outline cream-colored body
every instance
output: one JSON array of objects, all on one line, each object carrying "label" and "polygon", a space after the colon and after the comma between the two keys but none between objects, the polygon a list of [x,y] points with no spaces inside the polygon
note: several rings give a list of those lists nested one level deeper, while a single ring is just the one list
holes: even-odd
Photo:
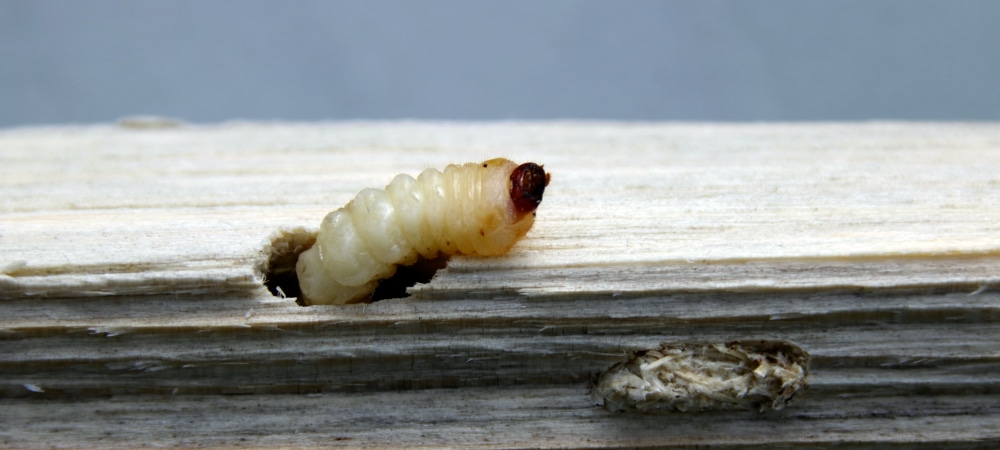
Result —
[{"label": "cream-colored body", "polygon": [[426,170],[415,179],[407,175],[398,175],[384,190],[364,189],[345,207],[329,213],[323,220],[314,246],[300,255],[296,268],[303,295],[308,304],[342,304],[363,301],[373,292],[379,281],[394,274],[397,266],[413,264],[419,257],[434,258],[442,255],[469,254],[492,256],[505,254],[532,227],[534,214],[518,214],[510,198],[510,176],[517,164],[505,159],[495,159],[482,163],[469,163],[461,166],[449,165],[443,172],[433,169]]}]

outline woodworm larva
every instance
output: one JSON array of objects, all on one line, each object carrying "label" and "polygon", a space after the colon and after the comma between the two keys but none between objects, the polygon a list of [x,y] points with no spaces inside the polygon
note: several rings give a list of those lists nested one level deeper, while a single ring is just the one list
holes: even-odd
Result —
[{"label": "woodworm larva", "polygon": [[595,401],[611,411],[623,411],[634,410],[644,412],[683,411],[700,411],[746,409],[762,411],[782,409],[796,393],[807,386],[809,354],[796,345],[783,341],[736,341],[727,343],[683,343],[663,344],[658,348],[637,352],[627,361],[616,364],[598,376],[591,393]]},{"label": "woodworm larva", "polygon": [[365,189],[345,206],[328,214],[323,220],[314,245],[299,256],[296,269],[305,304],[343,304],[367,301],[380,281],[393,275],[398,267],[413,264],[420,258],[432,259],[444,255],[466,255],[497,256],[507,253],[531,227],[549,177],[540,165],[533,163],[518,164],[500,157],[480,163],[447,166],[444,172],[428,168],[415,179],[407,175],[397,175],[384,190]]}]

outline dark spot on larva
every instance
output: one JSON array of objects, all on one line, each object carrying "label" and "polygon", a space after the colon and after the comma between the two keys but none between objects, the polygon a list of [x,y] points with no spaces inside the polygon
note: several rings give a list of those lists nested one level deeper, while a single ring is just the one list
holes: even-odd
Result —
[{"label": "dark spot on larva", "polygon": [[481,229],[480,228],[479,233],[481,236],[485,236],[485,234],[484,230]]},{"label": "dark spot on larva", "polygon": [[542,201],[544,191],[549,181],[549,176],[540,165],[528,162],[521,165],[514,169],[510,176],[510,196],[517,211],[522,214],[526,214],[534,211]]},{"label": "dark spot on larva", "polygon": [[487,163],[483,163],[482,166],[483,168],[487,168],[488,166],[488,164]]}]

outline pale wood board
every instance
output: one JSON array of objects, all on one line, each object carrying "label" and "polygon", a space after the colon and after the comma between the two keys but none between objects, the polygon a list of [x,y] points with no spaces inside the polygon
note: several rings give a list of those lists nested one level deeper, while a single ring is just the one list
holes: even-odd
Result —
[{"label": "pale wood board", "polygon": [[[1000,446],[1000,140],[1000,124],[883,123],[751,124],[527,123],[241,123],[144,127],[132,121],[124,125],[0,129],[0,443],[2,447],[279,446],[582,447],[798,446],[971,448]],[[394,175],[497,156],[542,163],[553,176],[534,229],[508,256],[490,259],[456,258],[428,284],[413,287],[414,297],[346,307],[302,307],[268,293],[253,270],[263,247],[279,229],[315,228],[325,213],[348,202],[361,188],[384,186]],[[587,396],[589,378],[633,351],[668,341],[724,341],[736,339],[788,339],[812,353],[811,388],[783,411],[645,415],[606,413]]]}]

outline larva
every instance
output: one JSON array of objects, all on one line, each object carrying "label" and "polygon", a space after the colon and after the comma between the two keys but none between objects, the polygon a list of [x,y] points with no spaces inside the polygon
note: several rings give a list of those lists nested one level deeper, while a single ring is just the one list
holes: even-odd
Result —
[{"label": "larva", "polygon": [[550,178],[540,165],[531,162],[520,165],[499,157],[480,163],[447,166],[443,172],[428,168],[415,179],[405,174],[396,176],[383,190],[364,189],[344,207],[331,212],[323,219],[314,245],[299,256],[296,269],[305,304],[342,304],[363,302],[368,299],[380,281],[393,275],[398,267],[413,264],[420,258],[436,258],[442,255],[468,255],[495,256],[504,254],[526,234],[533,224],[536,210]]},{"label": "larva", "polygon": [[598,376],[592,390],[593,399],[610,411],[624,411],[633,410],[645,412],[746,409],[762,411],[782,409],[796,393],[807,386],[809,354],[799,347],[784,341],[737,341],[724,344],[701,343],[663,344],[658,348],[637,352],[627,361],[616,364]]}]

